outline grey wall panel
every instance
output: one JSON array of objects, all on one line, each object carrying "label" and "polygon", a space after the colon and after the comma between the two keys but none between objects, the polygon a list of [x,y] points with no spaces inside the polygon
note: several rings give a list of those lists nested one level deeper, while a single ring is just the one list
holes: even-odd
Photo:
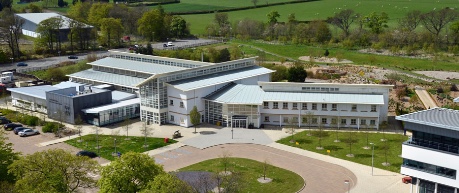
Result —
[{"label": "grey wall panel", "polygon": [[405,127],[405,129],[410,130],[419,131],[423,132],[428,133],[455,138],[459,138],[459,131],[448,129],[436,127],[425,125],[415,123],[405,122],[404,121]]}]

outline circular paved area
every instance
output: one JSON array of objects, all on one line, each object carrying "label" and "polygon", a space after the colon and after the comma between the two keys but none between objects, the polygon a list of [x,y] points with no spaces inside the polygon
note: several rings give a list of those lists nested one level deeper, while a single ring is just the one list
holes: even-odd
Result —
[{"label": "circular paved area", "polygon": [[154,156],[158,163],[163,164],[165,171],[172,171],[209,159],[217,158],[225,151],[229,151],[233,157],[238,157],[256,160],[262,162],[266,159],[273,165],[292,171],[300,175],[306,181],[306,187],[300,192],[323,193],[329,193],[346,192],[348,187],[344,185],[344,180],[349,180],[351,183],[351,189],[357,182],[357,178],[351,171],[341,166],[310,158],[304,156],[273,148],[261,145],[249,144],[226,144],[210,147],[202,150],[192,147],[186,146],[162,153]]}]

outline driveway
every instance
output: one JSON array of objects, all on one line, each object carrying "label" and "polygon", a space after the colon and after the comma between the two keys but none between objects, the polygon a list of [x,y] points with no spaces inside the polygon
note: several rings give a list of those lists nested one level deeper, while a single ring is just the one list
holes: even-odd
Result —
[{"label": "driveway", "polygon": [[425,107],[427,109],[431,108],[438,107],[436,103],[429,93],[424,89],[419,87],[417,87],[415,88],[415,92],[419,97],[419,98]]},{"label": "driveway", "polygon": [[322,193],[331,193],[346,192],[348,187],[343,184],[344,180],[350,180],[351,184],[351,189],[357,182],[357,178],[351,171],[341,166],[314,159],[304,156],[262,145],[250,144],[225,144],[204,149],[200,149],[188,146],[181,147],[174,150],[155,155],[156,161],[164,166],[165,171],[174,171],[179,169],[205,160],[217,158],[225,151],[229,151],[233,157],[238,157],[256,160],[261,162],[268,160],[272,165],[292,171],[298,174],[305,180],[306,186],[301,192]]}]

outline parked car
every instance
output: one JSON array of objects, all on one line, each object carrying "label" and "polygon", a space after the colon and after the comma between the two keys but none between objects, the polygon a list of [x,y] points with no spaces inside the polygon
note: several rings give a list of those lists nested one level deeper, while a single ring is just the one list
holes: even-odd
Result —
[{"label": "parked car", "polygon": [[29,128],[23,127],[17,127],[13,129],[13,131],[17,136],[18,134],[18,133],[26,129],[30,129]]},{"label": "parked car", "polygon": [[168,47],[168,45],[167,44],[163,44],[163,47]]},{"label": "parked car", "polygon": [[35,129],[36,130],[32,129],[25,129],[19,132],[18,133],[19,136],[23,137],[28,136],[41,134],[40,133],[39,131]]},{"label": "parked car", "polygon": [[67,57],[69,58],[67,59],[78,59],[78,56],[72,55]]},{"label": "parked car", "polygon": [[169,46],[173,46],[175,45],[171,42],[168,42],[167,44],[168,48]]},{"label": "parked car", "polygon": [[4,117],[0,117],[0,124],[6,124],[11,123],[11,121]]},{"label": "parked car", "polygon": [[10,131],[17,127],[22,127],[22,125],[21,124],[11,123],[7,123],[9,124],[4,124],[4,129],[8,131]]},{"label": "parked car", "polygon": [[18,68],[20,66],[28,66],[28,64],[23,62],[21,62],[17,63]]},{"label": "parked car", "polygon": [[83,150],[84,151],[80,151],[75,155],[80,156],[86,156],[90,158],[94,158],[99,156],[94,152]]}]

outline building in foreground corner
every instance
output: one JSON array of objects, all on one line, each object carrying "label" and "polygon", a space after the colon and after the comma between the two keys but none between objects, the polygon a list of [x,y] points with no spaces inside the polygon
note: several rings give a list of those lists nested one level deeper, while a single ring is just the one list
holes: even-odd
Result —
[{"label": "building in foreground corner", "polygon": [[433,108],[426,110],[407,114],[395,117],[396,119],[404,122],[405,129],[412,131],[412,138],[402,144],[402,151],[403,163],[401,167],[401,173],[412,178],[413,192],[428,193],[426,192],[439,193],[458,193],[459,181],[457,174],[459,167],[459,111],[450,109],[440,108]]}]

